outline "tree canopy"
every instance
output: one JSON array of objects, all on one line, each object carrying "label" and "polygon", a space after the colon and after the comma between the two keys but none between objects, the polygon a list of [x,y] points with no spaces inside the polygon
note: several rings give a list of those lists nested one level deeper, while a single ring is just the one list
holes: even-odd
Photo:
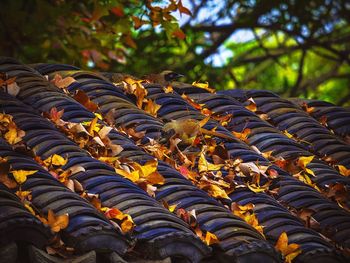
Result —
[{"label": "tree canopy", "polygon": [[285,1],[271,0],[228,0],[224,1],[206,0],[147,0],[143,1],[131,0],[91,0],[79,1],[57,0],[2,0],[0,12],[0,55],[13,56],[27,63],[40,62],[59,62],[73,64],[82,68],[104,71],[126,72],[140,76],[149,73],[170,69],[186,75],[187,81],[209,81],[211,86],[217,89],[239,88],[248,89],[267,89],[286,96],[323,99],[344,106],[350,106],[350,2],[343,0],[315,0],[305,1],[289,0]]}]

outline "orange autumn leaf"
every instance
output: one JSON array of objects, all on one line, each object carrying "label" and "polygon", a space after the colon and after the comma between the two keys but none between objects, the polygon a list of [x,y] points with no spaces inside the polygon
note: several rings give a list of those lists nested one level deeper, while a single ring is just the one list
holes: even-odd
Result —
[{"label": "orange autumn leaf", "polygon": [[328,126],[327,121],[328,120],[327,116],[324,115],[320,117],[318,121],[321,123],[319,124],[323,124],[322,125],[327,127]]},{"label": "orange autumn leaf", "polygon": [[127,215],[126,217],[121,224],[121,228],[123,233],[127,233],[131,231],[134,227],[135,225],[130,215]]},{"label": "orange autumn leaf", "polygon": [[54,108],[51,108],[49,115],[50,120],[54,122],[56,124],[61,124],[59,123],[63,121],[61,119],[64,113],[64,109],[63,109],[59,111],[58,111],[56,107],[52,107]]},{"label": "orange autumn leaf", "polygon": [[192,15],[191,11],[187,8],[183,6],[182,1],[183,0],[179,0],[177,6],[180,13],[180,15],[185,14],[189,15],[190,16]]},{"label": "orange autumn leaf", "polygon": [[250,135],[251,131],[251,129],[247,128],[246,128],[241,132],[237,132],[233,131],[232,134],[237,138],[245,142],[248,142],[248,136]]},{"label": "orange autumn leaf", "polygon": [[7,159],[5,158],[0,157],[0,183],[2,183],[8,187],[8,188],[12,189],[17,187],[17,185],[16,181],[9,177],[8,177],[11,167]]},{"label": "orange autumn leaf", "polygon": [[150,99],[148,99],[146,104],[144,108],[145,111],[155,117],[157,117],[157,112],[161,107],[161,105],[159,105],[154,101]]},{"label": "orange autumn leaf", "polygon": [[90,111],[94,112],[99,108],[97,104],[90,100],[86,93],[84,91],[80,90],[78,90],[76,94],[72,97],[81,104]]},{"label": "orange autumn leaf", "polygon": [[192,182],[196,182],[197,181],[196,177],[199,175],[197,173],[190,170],[185,166],[180,166],[178,169],[180,173],[188,179],[192,181]]},{"label": "orange autumn leaf", "polygon": [[156,159],[155,159],[147,161],[144,165],[141,165],[137,163],[133,163],[132,165],[135,170],[131,173],[136,179],[138,176],[138,180],[143,179],[151,184],[164,184],[164,177],[158,173],[157,168],[158,164],[158,160]]},{"label": "orange autumn leaf", "polygon": [[102,207],[101,210],[109,220],[115,219],[119,221],[122,221],[120,226],[123,233],[126,233],[130,231],[134,228],[135,225],[133,221],[131,216],[128,214],[123,213],[123,212],[116,208],[114,208]]},{"label": "orange autumn leaf", "polygon": [[302,251],[300,248],[300,245],[294,243],[290,244],[288,244],[288,237],[286,232],[282,232],[277,241],[275,247],[277,250],[281,252],[281,253],[285,258],[285,262],[290,263],[291,263],[293,259],[299,255]]},{"label": "orange autumn leaf", "polygon": [[136,104],[138,108],[142,109],[143,102],[148,93],[141,83],[144,81],[142,80],[136,80],[132,78],[128,77],[125,77],[123,81],[124,85],[124,89],[125,89],[127,93],[135,95],[136,99]]},{"label": "orange autumn leaf", "polygon": [[310,113],[314,112],[315,108],[313,107],[309,107],[309,105],[308,104],[304,102],[302,105],[302,107],[304,110],[305,111],[309,114],[312,114]]},{"label": "orange autumn leaf", "polygon": [[172,86],[171,85],[167,85],[169,86],[163,87],[163,91],[166,93],[173,93],[174,91]]},{"label": "orange autumn leaf", "polygon": [[244,107],[250,111],[255,112],[257,111],[257,106],[253,98],[249,98],[248,100],[249,104],[246,106]]},{"label": "orange autumn leaf", "polygon": [[255,204],[249,203],[245,205],[239,205],[238,203],[234,202],[232,202],[231,205],[231,210],[233,213],[235,215],[240,217],[245,213],[253,210]]},{"label": "orange autumn leaf", "polygon": [[61,89],[65,89],[66,88],[74,82],[76,82],[76,80],[72,77],[69,76],[64,78],[59,74],[55,74],[54,78],[51,81],[54,85]]},{"label": "orange autumn leaf", "polygon": [[178,38],[179,39],[184,40],[186,37],[186,35],[180,28],[172,32],[172,35]]},{"label": "orange autumn leaf", "polygon": [[118,17],[123,17],[124,15],[124,11],[122,7],[120,6],[116,6],[110,9],[110,11],[115,15]]},{"label": "orange autumn leaf", "polygon": [[204,242],[209,246],[213,244],[219,243],[219,241],[218,237],[214,234],[208,231],[207,231],[205,236],[204,238]]},{"label": "orange autumn leaf", "polygon": [[132,19],[134,23],[134,29],[139,29],[142,25],[147,24],[148,24],[148,22],[144,20],[142,20],[138,17],[136,16],[132,16]]},{"label": "orange autumn leaf", "polygon": [[35,174],[38,170],[15,170],[11,172],[14,178],[18,184],[22,184],[27,180],[27,176]]},{"label": "orange autumn leaf", "polygon": [[193,99],[189,97],[185,94],[182,94],[181,97],[185,100],[194,108],[198,110],[201,110],[203,105],[205,104],[200,104],[196,103]]},{"label": "orange autumn leaf", "polygon": [[18,190],[15,194],[19,197],[22,202],[27,199],[27,200],[31,200],[32,196],[31,198],[31,191],[27,191]]},{"label": "orange autumn leaf", "polygon": [[55,214],[50,208],[48,211],[48,213],[47,224],[49,225],[52,231],[56,233],[63,229],[67,228],[67,227],[69,223],[69,216],[68,214],[56,215]]},{"label": "orange autumn leaf", "polygon": [[349,177],[350,175],[350,169],[347,169],[345,166],[341,165],[337,165],[336,167],[337,167],[340,174],[344,176]]}]

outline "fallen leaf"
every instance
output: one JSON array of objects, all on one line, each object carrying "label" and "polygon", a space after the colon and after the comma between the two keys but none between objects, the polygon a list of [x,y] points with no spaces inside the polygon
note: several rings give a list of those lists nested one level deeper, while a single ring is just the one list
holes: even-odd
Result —
[{"label": "fallen leaf", "polygon": [[277,241],[275,247],[278,251],[280,251],[285,258],[285,261],[288,263],[292,263],[290,262],[303,251],[300,249],[300,245],[294,243],[290,244],[288,244],[288,237],[286,232],[282,232]]},{"label": "fallen leaf", "polygon": [[54,78],[51,81],[54,85],[61,89],[65,89],[66,88],[74,82],[76,82],[76,80],[72,77],[68,76],[64,78],[59,74],[55,74]]},{"label": "fallen leaf", "polygon": [[148,99],[146,104],[144,108],[145,111],[155,117],[157,117],[157,112],[161,107],[161,105],[159,105],[154,101],[150,99]]},{"label": "fallen leaf", "polygon": [[144,81],[142,80],[136,80],[130,77],[126,77],[123,81],[124,85],[125,86],[123,86],[127,93],[135,95],[136,99],[136,104],[138,108],[142,109],[143,102],[148,93],[141,83]]},{"label": "fallen leaf", "polygon": [[7,176],[9,175],[11,166],[10,165],[7,159],[5,158],[0,157],[0,183],[2,183],[8,187],[8,188],[12,189],[17,187],[17,185],[16,181],[9,177]]},{"label": "fallen leaf", "polygon": [[270,181],[265,184],[266,185],[260,186],[256,184],[249,184],[248,182],[247,186],[250,190],[256,193],[262,192],[266,192],[269,189]]},{"label": "fallen leaf", "polygon": [[174,212],[177,206],[177,204],[171,205],[169,205],[166,201],[162,200],[162,202],[163,206],[171,212]]},{"label": "fallen leaf", "polygon": [[6,132],[4,137],[8,143],[12,145],[17,143],[21,141],[23,140],[21,139],[25,136],[25,132],[22,130],[18,129],[18,128],[15,123],[11,121],[8,125],[8,130],[7,134]]},{"label": "fallen leaf", "polygon": [[205,190],[209,193],[209,195],[215,198],[219,198],[230,199],[230,198],[227,194],[223,189],[216,185],[209,185],[208,189]]},{"label": "fallen leaf", "polygon": [[84,91],[80,90],[78,90],[76,94],[72,97],[81,104],[90,111],[94,112],[99,108],[97,104],[90,100],[86,93]]},{"label": "fallen leaf", "polygon": [[350,175],[350,169],[347,169],[345,166],[341,165],[337,165],[336,167],[337,167],[340,174],[344,176],[349,177]]},{"label": "fallen leaf", "polygon": [[15,170],[11,172],[14,178],[18,184],[22,184],[27,180],[27,176],[35,174],[39,170]]},{"label": "fallen leaf", "polygon": [[197,103],[191,98],[185,94],[182,94],[181,97],[185,100],[194,108],[198,110],[200,110],[203,108],[201,107],[205,105],[203,104],[199,104]]},{"label": "fallen leaf", "polygon": [[50,156],[42,162],[48,167],[51,165],[60,166],[66,165],[65,164],[67,163],[68,159],[66,159],[59,155],[55,154],[51,156]]},{"label": "fallen leaf", "polygon": [[203,151],[200,155],[200,157],[198,163],[198,169],[199,173],[210,171],[215,171],[220,170],[223,166],[223,164],[213,164],[208,162],[205,157]]},{"label": "fallen leaf", "polygon": [[215,91],[216,90],[209,87],[209,83],[208,82],[202,83],[196,81],[192,83],[192,86],[196,86],[195,87],[203,89],[209,91],[210,93],[214,93]]},{"label": "fallen leaf", "polygon": [[58,111],[56,107],[52,107],[54,108],[51,108],[49,115],[49,119],[55,123],[56,124],[60,126],[64,124],[64,123],[61,118],[62,118],[62,117],[64,113],[64,109],[63,109],[59,111]]},{"label": "fallen leaf", "polygon": [[22,202],[23,202],[27,199],[29,201],[30,201],[32,197],[31,195],[31,191],[26,191],[18,190],[17,192],[16,190],[16,195],[19,197]]},{"label": "fallen leaf", "polygon": [[249,103],[247,106],[244,107],[250,111],[255,112],[257,111],[257,106],[253,98],[252,97],[247,100]]},{"label": "fallen leaf", "polygon": [[219,241],[218,237],[214,234],[208,231],[207,231],[204,239],[205,243],[209,246],[213,244],[219,243]]},{"label": "fallen leaf", "polygon": [[283,131],[284,135],[286,135],[288,138],[293,139],[291,138],[295,137],[286,130]]},{"label": "fallen leaf", "polygon": [[69,223],[69,216],[68,214],[56,215],[55,214],[50,208],[48,211],[48,216],[47,223],[50,227],[52,231],[56,233],[63,229],[67,228],[67,227]]},{"label": "fallen leaf", "polygon": [[307,168],[307,165],[313,160],[315,156],[311,155],[313,156],[302,156],[298,158],[297,165],[309,174],[313,175],[314,176],[315,176],[314,172],[311,169]]},{"label": "fallen leaf", "polygon": [[245,128],[242,132],[238,132],[232,131],[232,133],[236,138],[241,140],[245,142],[248,142],[248,138],[251,132],[251,129],[247,128]]},{"label": "fallen leaf", "polygon": [[308,104],[304,102],[302,105],[302,107],[304,110],[305,111],[309,114],[312,114],[310,113],[314,112],[315,108],[313,107],[309,107],[309,105]]}]

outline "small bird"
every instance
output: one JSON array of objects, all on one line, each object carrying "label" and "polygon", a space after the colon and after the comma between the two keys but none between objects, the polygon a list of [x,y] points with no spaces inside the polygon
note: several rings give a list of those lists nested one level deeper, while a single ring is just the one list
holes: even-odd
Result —
[{"label": "small bird", "polygon": [[204,125],[208,120],[209,119],[205,119],[201,121],[200,121],[193,119],[186,119],[182,120],[171,120],[173,121],[167,123],[163,126],[163,130],[164,132],[168,132],[172,129],[179,137],[183,142],[188,144],[192,144],[197,135],[206,135],[215,136],[223,139],[232,140],[232,137],[221,133],[209,130],[202,128]]},{"label": "small bird", "polygon": [[168,70],[165,70],[160,73],[156,74],[150,74],[143,77],[148,81],[152,83],[162,85],[160,86],[166,87],[169,85],[171,85],[171,83],[179,78],[184,77],[184,75]]}]

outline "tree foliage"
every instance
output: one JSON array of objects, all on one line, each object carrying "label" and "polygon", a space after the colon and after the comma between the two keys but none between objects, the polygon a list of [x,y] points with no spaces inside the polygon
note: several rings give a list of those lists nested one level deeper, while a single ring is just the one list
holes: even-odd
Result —
[{"label": "tree foliage", "polygon": [[209,81],[212,86],[218,89],[238,88],[251,89],[269,89],[282,95],[324,99],[342,105],[350,105],[350,63],[350,4],[344,0],[279,1],[247,0],[228,0],[224,1],[206,0],[149,0],[145,1],[101,0],[70,1],[66,0],[3,0],[0,12],[0,54],[13,56],[25,62],[62,62],[76,65],[80,67],[108,71],[126,72],[139,75],[170,69],[186,74],[188,81],[200,80]]}]

